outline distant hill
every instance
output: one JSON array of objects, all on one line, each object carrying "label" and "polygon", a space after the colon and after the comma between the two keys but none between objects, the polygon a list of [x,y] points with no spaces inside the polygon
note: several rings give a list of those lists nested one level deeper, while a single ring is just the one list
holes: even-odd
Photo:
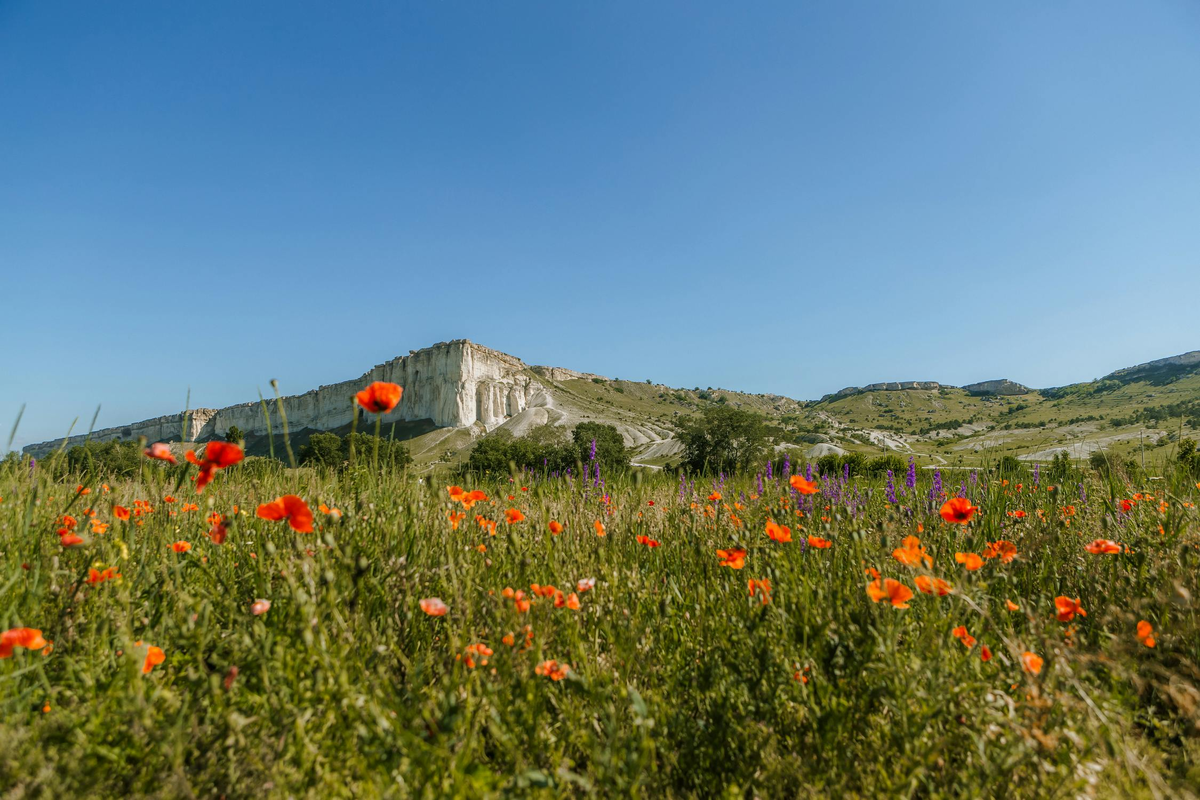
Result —
[{"label": "distant hill", "polygon": [[[616,425],[633,451],[635,463],[656,467],[677,461],[681,448],[675,436],[679,421],[710,406],[726,404],[755,411],[765,416],[777,452],[792,451],[794,460],[852,451],[873,454],[894,453],[918,458],[922,464],[967,465],[1008,455],[1031,461],[1046,461],[1061,451],[1081,459],[1100,449],[1126,455],[1167,447],[1181,435],[1200,436],[1200,350],[1117,370],[1095,381],[1037,390],[1003,378],[957,387],[933,381],[882,382],[844,389],[811,403],[773,394],[751,394],[716,388],[674,388],[648,381],[626,381],[560,367],[530,366],[515,357],[462,339],[418,350],[373,368],[359,378],[284,399],[295,446],[317,431],[347,432],[351,425],[353,391],[372,380],[391,380],[406,387],[401,405],[384,419],[385,433],[407,442],[419,466],[464,461],[476,439],[500,428],[519,436],[543,424],[571,427],[585,420]],[[265,454],[268,448],[267,423],[277,437],[283,429],[273,405],[254,402],[222,409],[194,409],[186,415],[178,413],[91,433],[93,440],[145,438],[150,441],[204,441],[222,436],[232,424],[243,430],[250,454]],[[61,445],[61,440],[29,445],[25,451],[39,456]]]}]

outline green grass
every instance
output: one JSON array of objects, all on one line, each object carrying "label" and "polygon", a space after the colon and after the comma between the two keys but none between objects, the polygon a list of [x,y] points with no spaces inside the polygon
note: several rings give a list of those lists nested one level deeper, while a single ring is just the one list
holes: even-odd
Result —
[{"label": "green grass", "polygon": [[[1123,516],[1114,504],[1145,489],[1081,477],[1088,499],[1069,480],[1058,493],[1020,491],[985,478],[970,494],[983,509],[968,526],[944,525],[924,500],[931,474],[899,507],[888,506],[881,485],[829,486],[802,520],[780,504],[786,488],[770,484],[759,498],[752,477],[721,486],[725,500],[709,503],[710,479],[681,494],[677,477],[609,477],[605,492],[537,477],[481,479],[471,485],[490,494],[452,531],[446,482],[427,475],[298,472],[260,461],[227,470],[199,497],[187,479],[195,467],[145,468],[137,481],[116,482],[13,464],[0,474],[0,629],[33,626],[54,642],[48,655],[20,650],[0,664],[0,792],[13,797],[443,797],[1144,796],[1185,795],[1200,783],[1200,651],[1197,488],[1179,475],[1151,486],[1156,497]],[[918,573],[890,555],[919,526],[936,574],[955,586],[946,598],[917,593],[906,610],[870,602],[865,567],[912,587]],[[254,517],[254,507],[287,492],[341,509],[341,518],[316,512],[318,531],[305,535]],[[597,580],[575,611],[541,598],[522,614],[503,591],[550,583],[568,593],[584,577]],[[1018,559],[966,573],[953,557],[1003,537],[1017,544]],[[1089,615],[1064,625],[1054,618],[1054,596],[1078,597]],[[85,544],[63,549],[55,532],[63,513],[77,517]],[[1082,545],[1102,535],[1128,545],[1130,553],[1092,556]],[[213,511],[229,518],[229,539],[217,546],[205,536]],[[719,567],[716,548],[746,547],[745,569]],[[143,675],[138,641],[164,649],[164,663]],[[147,500],[155,511],[121,523],[111,507]],[[793,527],[793,542],[775,543],[763,534],[768,517]],[[479,642],[494,650],[487,664],[466,665],[465,648]],[[1133,633],[1142,618],[1154,624],[1158,646],[1146,649]],[[769,605],[747,595],[750,578],[771,580]],[[446,617],[427,617],[418,602],[433,596],[448,603]],[[537,674],[549,658],[571,666],[563,681]],[[115,567],[122,578],[89,586],[88,569]],[[980,641],[969,651],[949,634],[960,624]],[[1025,650],[1046,658],[1037,676],[1021,668]],[[474,524],[476,512],[500,522],[493,537]],[[801,543],[810,532],[833,540],[824,551]],[[105,533],[89,533],[85,509],[110,526]],[[505,509],[522,509],[526,521],[506,526]],[[259,597],[273,604],[261,617],[249,612]],[[546,530],[551,518],[567,525],[559,537]],[[184,555],[170,548],[179,539],[193,545]]]}]

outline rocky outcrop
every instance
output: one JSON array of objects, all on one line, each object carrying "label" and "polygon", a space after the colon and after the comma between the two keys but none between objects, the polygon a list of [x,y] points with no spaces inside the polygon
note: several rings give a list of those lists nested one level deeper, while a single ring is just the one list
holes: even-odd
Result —
[{"label": "rocky outcrop", "polygon": [[[308,428],[326,431],[347,425],[353,417],[353,395],[371,381],[391,381],[405,388],[398,408],[383,416],[383,423],[430,419],[436,426],[460,428],[481,425],[489,431],[528,408],[553,404],[546,388],[536,372],[517,358],[464,340],[457,340],[414,351],[375,367],[356,379],[326,386],[282,399],[291,431]],[[251,402],[220,409],[197,408],[186,414],[178,413],[91,433],[92,441],[145,438],[149,441],[202,441],[223,435],[233,425],[250,435],[282,432],[283,423],[272,400],[268,400],[266,414],[260,402]],[[61,440],[28,445],[24,451],[38,457],[63,444]],[[83,442],[87,436],[72,436],[67,446]]]},{"label": "rocky outcrop", "polygon": [[1033,390],[1025,386],[1007,379],[996,379],[969,384],[962,387],[967,392],[974,395],[997,395],[1006,396],[1027,394]]},{"label": "rocky outcrop", "polygon": [[1107,375],[1104,379],[1129,379],[1140,375],[1173,368],[1187,368],[1200,365],[1200,350],[1169,357],[1134,366],[1117,370]]},{"label": "rocky outcrop", "polygon": [[[934,381],[905,381],[901,382],[891,382],[875,383],[860,387],[846,387],[833,394],[828,394],[820,398],[822,402],[831,399],[836,399],[866,392],[885,391],[918,390],[936,390],[944,387],[944,385]],[[948,386],[944,388],[954,388]]]}]

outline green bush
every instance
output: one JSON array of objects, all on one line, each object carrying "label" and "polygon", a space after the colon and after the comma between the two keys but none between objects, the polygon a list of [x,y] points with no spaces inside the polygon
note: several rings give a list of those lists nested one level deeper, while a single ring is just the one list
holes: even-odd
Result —
[{"label": "green bush", "polygon": [[[349,465],[352,460],[351,451],[355,464],[369,464],[374,457],[376,442],[374,435],[362,433],[352,433],[342,437],[330,432],[313,433],[298,452],[298,461],[304,465],[339,469]],[[402,469],[410,465],[413,460],[407,448],[402,443],[382,437],[378,444],[378,458],[381,465]]]},{"label": "green bush", "polygon": [[721,472],[731,475],[759,465],[766,446],[765,424],[760,416],[747,410],[723,406],[712,406],[705,409],[702,414],[682,423],[679,438],[684,447],[683,463],[690,472]]}]

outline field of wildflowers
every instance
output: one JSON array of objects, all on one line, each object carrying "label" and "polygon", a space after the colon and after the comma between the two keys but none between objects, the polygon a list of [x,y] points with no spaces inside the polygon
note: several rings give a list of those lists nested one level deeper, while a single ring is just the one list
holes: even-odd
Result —
[{"label": "field of wildflowers", "polygon": [[[330,472],[245,464],[237,445],[214,441],[183,456],[164,444],[149,446],[137,481],[66,472],[54,462],[9,464],[0,476],[0,791],[7,797],[485,797],[492,796],[799,797],[803,796],[1191,797],[1200,783],[1199,486],[1181,473],[1139,485],[1083,472],[1057,486],[1034,474],[1003,475],[984,469],[863,479],[814,473],[812,464],[730,478],[635,472],[586,481],[531,473],[477,476],[467,483],[379,468],[367,452],[351,468]],[[378,391],[361,401],[372,412],[395,402]]]}]

